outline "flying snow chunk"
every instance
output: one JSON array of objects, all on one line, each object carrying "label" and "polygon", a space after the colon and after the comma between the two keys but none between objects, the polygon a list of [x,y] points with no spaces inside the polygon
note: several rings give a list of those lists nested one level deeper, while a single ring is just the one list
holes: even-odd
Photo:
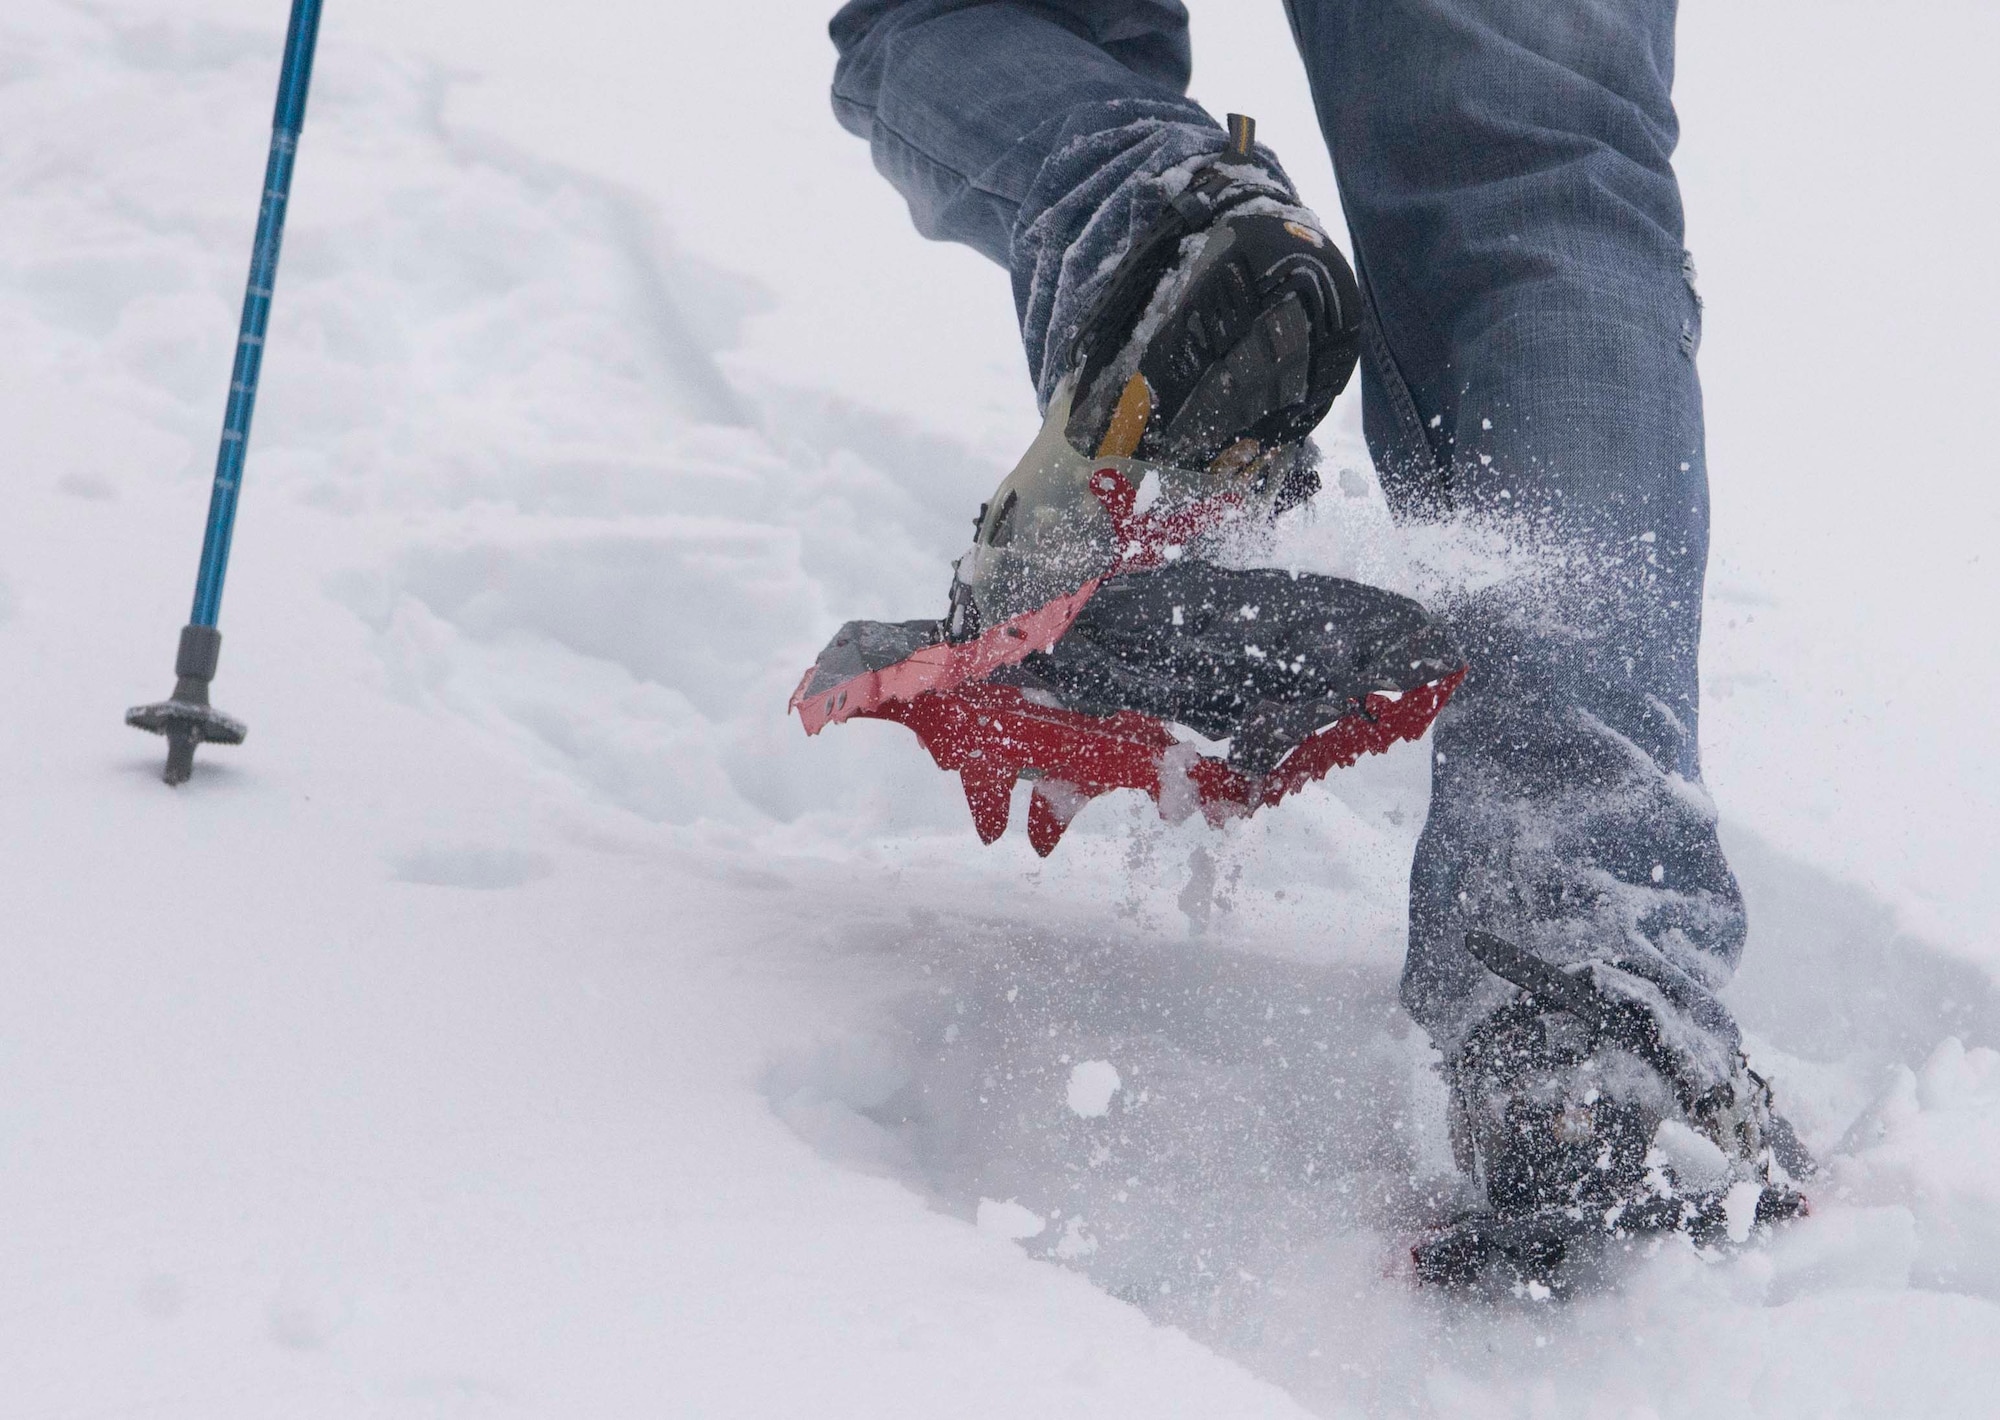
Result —
[{"label": "flying snow chunk", "polygon": [[1729,1179],[1730,1165],[1722,1150],[1706,1137],[1679,1121],[1666,1120],[1659,1125],[1652,1143],[1672,1169],[1677,1182],[1698,1188],[1718,1187]]},{"label": "flying snow chunk", "polygon": [[1020,1241],[1040,1235],[1046,1225],[1045,1220],[1035,1212],[1014,1200],[1000,1201],[981,1197],[977,1206],[976,1225],[980,1231],[1012,1240]]},{"label": "flying snow chunk", "polygon": [[1732,1243],[1740,1244],[1747,1240],[1755,1222],[1756,1206],[1762,1191],[1758,1184],[1746,1180],[1734,1184],[1723,1199],[1728,1237]]},{"label": "flying snow chunk", "polygon": [[1054,1256],[1066,1260],[1075,1260],[1096,1253],[1099,1245],[1097,1239],[1086,1231],[1086,1220],[1080,1215],[1073,1215],[1066,1220],[1061,1236],[1053,1247]]},{"label": "flying snow chunk", "polygon": [[1070,1109],[1081,1118],[1100,1118],[1107,1114],[1112,1101],[1121,1088],[1122,1080],[1116,1068],[1108,1061],[1094,1060],[1077,1063],[1072,1069],[1067,1086],[1067,1101]]}]

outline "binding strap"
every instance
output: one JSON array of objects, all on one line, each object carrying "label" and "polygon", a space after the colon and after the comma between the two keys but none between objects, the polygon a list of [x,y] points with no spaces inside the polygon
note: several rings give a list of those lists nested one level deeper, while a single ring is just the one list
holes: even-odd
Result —
[{"label": "binding strap", "polygon": [[1249,158],[1252,154],[1255,135],[1255,119],[1247,115],[1232,113],[1227,115],[1227,125],[1229,136],[1228,152],[1232,157]]}]

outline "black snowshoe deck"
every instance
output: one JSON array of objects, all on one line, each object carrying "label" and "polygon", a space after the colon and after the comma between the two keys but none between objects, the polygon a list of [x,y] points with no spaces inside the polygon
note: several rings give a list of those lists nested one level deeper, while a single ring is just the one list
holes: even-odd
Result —
[{"label": "black snowshoe deck", "polygon": [[[1272,570],[1230,570],[1190,559],[1112,574],[964,642],[948,641],[939,622],[851,622],[841,628],[792,697],[808,732],[857,716],[899,721],[913,730],[941,768],[959,772],[978,831],[989,844],[1005,832],[1014,784],[1022,777],[1039,781],[1030,805],[1030,843],[1047,855],[1084,802],[1117,788],[1139,788],[1175,821],[1198,809],[1213,823],[1255,811],[1367,753],[1421,737],[1462,679],[1465,670],[1438,625],[1410,599],[1345,579]],[[1174,724],[1224,748],[1172,732]]]}]

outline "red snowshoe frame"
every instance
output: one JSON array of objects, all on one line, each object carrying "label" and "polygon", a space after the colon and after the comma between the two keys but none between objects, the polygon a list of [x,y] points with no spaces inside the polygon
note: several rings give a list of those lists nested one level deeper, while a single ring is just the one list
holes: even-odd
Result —
[{"label": "red snowshoe frame", "polygon": [[1199,808],[1212,827],[1270,804],[1367,754],[1421,738],[1466,675],[1465,667],[1405,692],[1371,692],[1351,710],[1298,743],[1272,771],[1260,776],[1245,773],[1177,738],[1159,718],[1129,710],[1101,718],[1039,703],[1020,687],[988,681],[995,672],[1054,646],[1109,576],[1161,566],[1195,537],[1229,517],[1236,500],[1216,497],[1161,513],[1136,511],[1137,490],[1116,469],[1100,468],[1091,475],[1091,489],[1110,515],[1119,551],[1110,570],[1076,590],[959,643],[939,640],[884,668],[863,672],[809,696],[817,668],[808,671],[789,701],[809,735],[855,716],[894,721],[910,727],[940,768],[959,774],[977,832],[988,845],[1002,837],[1010,819],[1012,790],[1021,777],[1036,780],[1028,817],[1029,840],[1039,856],[1051,853],[1083,804],[1115,789],[1136,789],[1149,794],[1167,820],[1177,823]]}]

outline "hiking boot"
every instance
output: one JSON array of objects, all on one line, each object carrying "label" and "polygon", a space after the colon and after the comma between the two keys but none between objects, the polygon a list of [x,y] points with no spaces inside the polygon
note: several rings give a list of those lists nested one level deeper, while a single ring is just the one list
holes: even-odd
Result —
[{"label": "hiking boot", "polygon": [[1358,347],[1359,296],[1351,268],[1314,218],[1252,152],[1250,120],[1231,115],[1231,146],[1194,176],[1128,252],[1085,318],[1071,346],[1071,367],[1050,400],[1040,434],[976,519],[974,545],[956,565],[946,635],[960,642],[1117,572],[1200,554],[1200,540],[1230,522],[1268,517],[1311,496],[1318,485],[1306,439],[1351,377]]},{"label": "hiking boot", "polygon": [[1802,1215],[1807,1203],[1793,1180],[1813,1172],[1812,1161],[1774,1105],[1768,1084],[1739,1056],[1729,1078],[1706,1086],[1681,1060],[1654,1014],[1636,998],[1606,991],[1590,966],[1563,971],[1482,932],[1468,938],[1475,956],[1525,993],[1476,1028],[1447,1062],[1454,1156],[1483,1188],[1488,1211],[1452,1225],[1413,1250],[1418,1276],[1431,1282],[1466,1283],[1498,1261],[1531,1280],[1550,1284],[1570,1257],[1618,1239],[1679,1231],[1703,1247],[1741,1243],[1758,1227]]}]

